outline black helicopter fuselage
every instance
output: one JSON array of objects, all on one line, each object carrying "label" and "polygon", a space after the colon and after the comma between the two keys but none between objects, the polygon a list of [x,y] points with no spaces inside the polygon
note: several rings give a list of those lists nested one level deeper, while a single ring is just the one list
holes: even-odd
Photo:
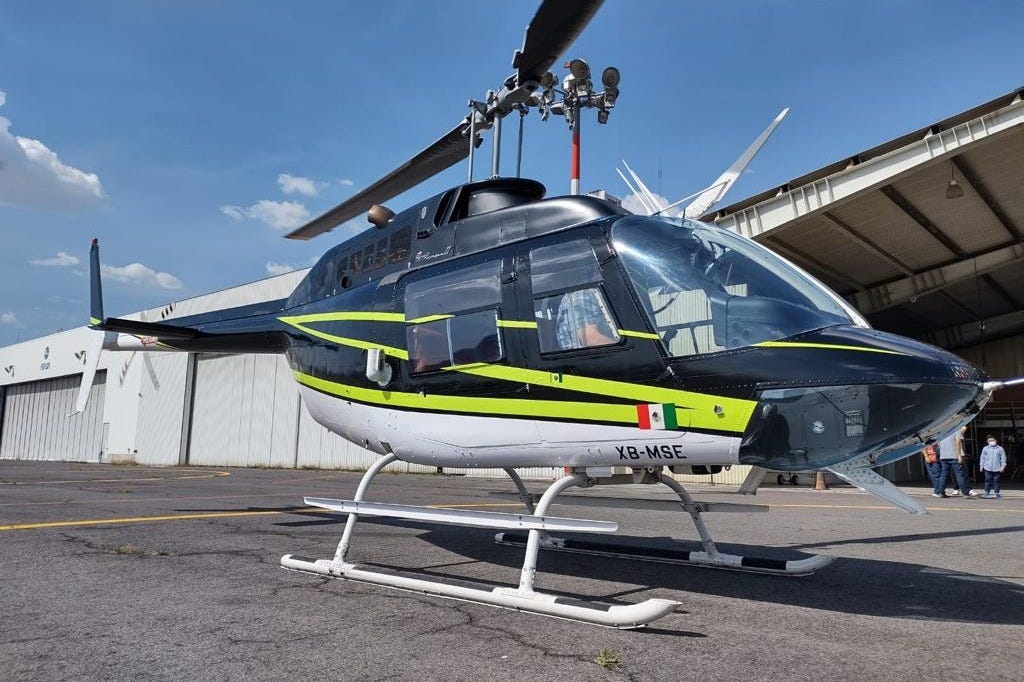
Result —
[{"label": "black helicopter fuselage", "polygon": [[[167,322],[162,326],[188,329],[192,339],[153,334],[157,343],[183,351],[284,352],[314,417],[330,429],[371,450],[443,466],[605,465],[690,467],[694,472],[737,462],[784,470],[815,469],[867,453],[879,464],[901,458],[958,427],[981,407],[983,374],[950,353],[915,341],[870,329],[837,296],[784,261],[735,236],[704,224],[634,217],[612,203],[588,196],[544,199],[540,183],[508,178],[468,184],[434,197],[331,249],[317,262],[287,300]],[[368,367],[369,350],[382,354],[379,367]],[[588,328],[582,310],[598,317]]]}]

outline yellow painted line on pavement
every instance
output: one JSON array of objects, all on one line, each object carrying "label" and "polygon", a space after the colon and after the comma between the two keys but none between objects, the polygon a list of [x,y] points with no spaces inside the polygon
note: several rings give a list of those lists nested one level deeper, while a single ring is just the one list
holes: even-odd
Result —
[{"label": "yellow painted line on pavement", "polygon": [[315,513],[324,513],[322,509],[309,507],[285,511],[249,511],[184,514],[160,516],[129,517],[102,519],[91,519],[4,525],[0,525],[0,531],[39,529],[51,528],[125,524],[130,523],[147,523],[152,522],[220,518],[243,517],[250,516]]},{"label": "yellow painted line on pavement", "polygon": [[474,507],[521,507],[524,505],[520,502],[494,502],[490,503],[481,503],[473,505],[423,505],[428,508],[432,509],[461,509],[464,507],[476,508]]},{"label": "yellow painted line on pavement", "polygon": [[[0,531],[22,530],[120,524],[203,519],[212,518],[223,518],[300,513],[314,513],[325,514],[330,512],[316,506],[285,511],[255,511],[221,512],[151,516],[93,519],[0,525]],[[433,508],[486,507],[521,507],[522,503],[485,503],[481,504],[427,505]]]},{"label": "yellow painted line on pavement", "polygon": [[[826,509],[858,509],[873,510],[902,511],[894,506],[882,505],[875,506],[867,505],[832,505],[810,504],[766,504],[771,508],[803,508]],[[993,513],[1024,513],[1024,509],[969,508],[925,507],[928,512],[970,512]]]},{"label": "yellow painted line on pavement", "polygon": [[[168,503],[202,500],[248,499],[259,498],[289,498],[294,500],[296,496],[290,492],[276,492],[278,493],[199,496],[152,497],[124,497],[104,499],[101,504],[133,504],[157,502]],[[98,503],[95,499],[86,499],[82,500],[67,500],[36,502],[0,502],[0,507],[11,506],[58,506],[92,504]]]},{"label": "yellow painted line on pavement", "polygon": [[57,484],[94,483],[122,483],[149,482],[165,480],[178,480],[201,479],[221,477],[229,477],[231,472],[221,471],[211,473],[176,476],[133,478],[93,479],[65,480],[0,481],[0,484],[7,485]]}]

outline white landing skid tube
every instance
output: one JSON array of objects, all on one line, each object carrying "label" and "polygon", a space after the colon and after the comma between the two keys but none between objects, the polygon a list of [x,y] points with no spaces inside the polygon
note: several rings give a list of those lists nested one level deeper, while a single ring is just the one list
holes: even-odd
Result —
[{"label": "white landing skid tube", "polygon": [[[814,555],[798,560],[788,560],[748,557],[723,553],[718,550],[701,516],[702,512],[768,512],[768,506],[756,505],[696,502],[679,482],[658,472],[652,476],[651,482],[664,484],[673,490],[680,499],[682,508],[690,515],[699,536],[704,551],[693,551],[614,544],[601,541],[587,541],[563,538],[545,537],[542,542],[543,549],[635,560],[723,569],[735,571],[793,576],[809,575],[833,562],[835,557]],[[514,546],[526,545],[529,553],[529,541],[520,533],[498,533],[494,540],[499,544]]]},{"label": "white landing skid tube", "polygon": [[[577,599],[569,599],[535,591],[534,582],[542,532],[548,530],[602,532],[615,532],[617,523],[545,516],[547,509],[560,492],[569,487],[589,485],[583,473],[565,477],[551,485],[541,498],[531,515],[455,510],[362,502],[370,481],[382,468],[397,458],[390,454],[377,462],[364,474],[353,501],[307,498],[307,503],[349,513],[342,539],[332,560],[317,560],[287,554],[281,558],[282,568],[483,604],[616,628],[639,628],[674,611],[681,604],[672,600],[654,599],[632,605],[583,604]],[[353,527],[359,515],[374,515],[506,529],[515,528],[529,531],[525,558],[518,588],[484,589],[378,572],[345,561]],[[525,487],[517,476],[512,476],[529,510],[531,502]]]}]

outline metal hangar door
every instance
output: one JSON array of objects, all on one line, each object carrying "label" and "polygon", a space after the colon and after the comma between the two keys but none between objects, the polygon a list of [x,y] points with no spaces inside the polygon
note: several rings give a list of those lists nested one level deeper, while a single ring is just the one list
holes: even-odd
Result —
[{"label": "metal hangar door", "polygon": [[81,374],[19,384],[8,385],[4,391],[3,412],[0,424],[0,460],[38,460],[96,462],[100,461],[105,443],[103,418],[105,394],[106,370],[96,372],[86,411],[69,417],[73,411],[81,381]]},{"label": "metal hangar door", "polygon": [[194,465],[291,467],[295,465],[299,412],[299,395],[286,361],[279,355],[230,355],[200,354],[196,361],[188,455],[188,463]]}]

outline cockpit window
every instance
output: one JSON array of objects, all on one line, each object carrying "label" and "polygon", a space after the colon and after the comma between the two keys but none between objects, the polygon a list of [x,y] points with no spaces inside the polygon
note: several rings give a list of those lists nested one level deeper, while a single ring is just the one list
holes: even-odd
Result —
[{"label": "cockpit window", "polygon": [[863,320],[852,318],[849,310],[825,287],[758,244],[721,229],[690,220],[628,216],[617,221],[612,230],[612,241],[623,265],[667,352],[674,357],[710,353],[789,337],[836,324],[864,324]]}]

